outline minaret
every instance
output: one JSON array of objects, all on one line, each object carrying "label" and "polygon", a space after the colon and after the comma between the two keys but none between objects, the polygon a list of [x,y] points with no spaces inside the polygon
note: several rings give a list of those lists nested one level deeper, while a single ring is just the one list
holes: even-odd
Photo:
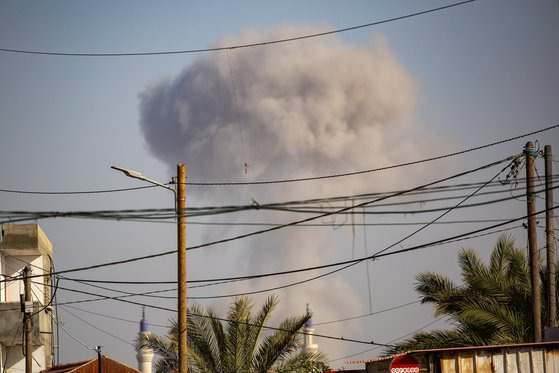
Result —
[{"label": "minaret", "polygon": [[[143,373],[152,373],[152,364],[154,356],[154,352],[153,349],[147,348],[136,349],[138,350],[136,355],[138,362],[138,369]],[[148,329],[148,323],[145,317],[145,307],[143,307],[142,312],[142,318],[140,322],[140,330],[138,334],[138,339],[142,338],[143,335],[147,335],[151,334]]]},{"label": "minaret", "polygon": [[[305,324],[303,329],[304,335],[304,340],[303,351],[312,353],[317,352],[318,348],[318,344],[313,344],[312,338],[314,331],[312,320],[312,318],[310,318]],[[309,304],[307,303],[306,305],[307,309],[307,313],[310,313]]]}]

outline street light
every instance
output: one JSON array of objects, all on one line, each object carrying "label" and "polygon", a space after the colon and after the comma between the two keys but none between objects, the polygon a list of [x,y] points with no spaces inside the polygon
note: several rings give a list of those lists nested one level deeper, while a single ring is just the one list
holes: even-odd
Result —
[{"label": "street light", "polygon": [[139,172],[131,170],[116,166],[111,166],[111,168],[122,172],[127,176],[148,182],[155,185],[160,186],[164,188],[172,191],[176,196],[176,190],[166,185],[153,180],[149,179],[144,176]]},{"label": "street light", "polygon": [[139,172],[115,166],[110,167],[122,172],[127,176],[141,180],[164,188],[170,190],[174,193],[175,201],[175,208],[177,215],[177,233],[178,275],[178,313],[179,339],[178,343],[179,373],[187,373],[187,305],[186,270],[186,212],[185,214],[186,204],[185,199],[186,169],[184,164],[177,164],[177,175],[176,190],[166,185],[145,177]]}]

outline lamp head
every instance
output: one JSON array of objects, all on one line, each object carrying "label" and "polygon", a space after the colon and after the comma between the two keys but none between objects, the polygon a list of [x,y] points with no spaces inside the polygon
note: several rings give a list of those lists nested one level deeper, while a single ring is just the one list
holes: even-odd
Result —
[{"label": "lamp head", "polygon": [[126,169],[121,167],[115,166],[111,166],[111,168],[122,172],[126,175],[130,177],[139,179],[143,180],[146,178],[139,172],[135,171]]}]

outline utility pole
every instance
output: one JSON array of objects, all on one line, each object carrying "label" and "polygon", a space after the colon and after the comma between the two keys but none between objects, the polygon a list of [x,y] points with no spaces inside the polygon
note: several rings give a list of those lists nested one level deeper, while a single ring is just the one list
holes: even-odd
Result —
[{"label": "utility pole", "polygon": [[94,349],[97,353],[97,359],[98,369],[98,373],[102,373],[102,355],[101,350],[103,346],[95,346]]},{"label": "utility pole", "polygon": [[539,279],[539,256],[537,244],[536,219],[536,197],[534,189],[535,169],[535,161],[537,153],[532,142],[528,142],[523,150],[526,157],[526,187],[527,205],[528,227],[528,240],[530,265],[532,296],[533,321],[534,329],[534,342],[542,342],[541,312],[541,299]]},{"label": "utility pole", "polygon": [[546,237],[547,259],[548,285],[547,283],[548,303],[548,327],[557,327],[556,291],[556,270],[554,226],[553,199],[553,183],[552,154],[552,149],[550,145],[546,145],[544,148],[545,170],[546,209]]},{"label": "utility pole", "polygon": [[32,342],[32,333],[33,327],[32,314],[33,308],[31,288],[31,278],[30,280],[31,269],[27,266],[23,269],[24,285],[24,302],[23,306],[24,318],[23,323],[25,335],[25,373],[32,373],[32,355],[33,351]]},{"label": "utility pole", "polygon": [[178,347],[179,368],[177,373],[187,373],[187,308],[186,265],[186,169],[184,164],[177,164],[176,188],[174,189],[162,183],[146,178],[139,172],[115,166],[110,167],[121,172],[130,177],[145,181],[172,191],[174,195],[175,208],[177,216],[177,253],[178,271],[177,275],[178,287],[178,326],[179,330]]},{"label": "utility pole", "polygon": [[187,373],[187,299],[186,276],[186,169],[185,164],[177,164],[177,184],[176,205],[178,217],[178,235],[177,239],[178,247],[178,293],[179,305],[178,309],[179,315],[179,339],[178,343],[179,361],[179,373]]}]

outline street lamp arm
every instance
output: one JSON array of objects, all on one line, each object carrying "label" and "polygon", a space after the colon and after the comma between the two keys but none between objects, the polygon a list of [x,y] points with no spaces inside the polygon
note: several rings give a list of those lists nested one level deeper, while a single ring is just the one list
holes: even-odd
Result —
[{"label": "street lamp arm", "polygon": [[178,294],[178,322],[179,330],[178,349],[179,365],[178,373],[188,373],[187,358],[187,309],[186,246],[186,205],[185,201],[186,197],[186,169],[184,164],[177,164],[177,175],[176,190],[166,185],[153,180],[148,179],[138,172],[115,166],[110,168],[123,172],[126,176],[138,179],[164,188],[173,191],[175,199],[175,209],[177,213],[177,260],[178,266],[177,270]]},{"label": "street lamp arm", "polygon": [[172,191],[176,196],[176,190],[166,185],[156,181],[150,179],[145,177],[139,172],[120,167],[116,166],[111,166],[112,169],[123,172],[126,176],[144,181],[164,188]]}]

